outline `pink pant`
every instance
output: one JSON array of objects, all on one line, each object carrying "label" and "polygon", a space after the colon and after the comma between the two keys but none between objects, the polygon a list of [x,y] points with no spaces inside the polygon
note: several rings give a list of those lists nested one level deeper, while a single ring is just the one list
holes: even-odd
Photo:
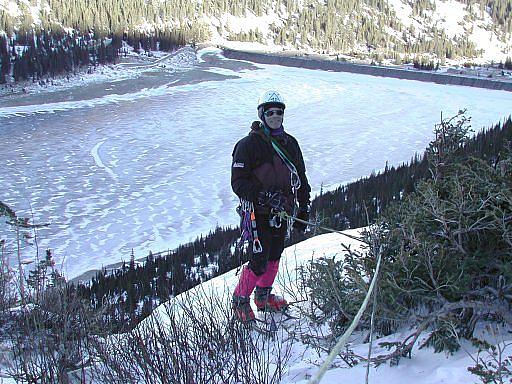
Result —
[{"label": "pink pant", "polygon": [[253,271],[246,266],[243,268],[238,284],[235,289],[234,294],[235,296],[244,297],[249,297],[255,288],[256,286],[264,288],[271,287],[274,281],[278,271],[279,267],[279,259],[274,261],[268,261],[265,272],[260,276],[256,276]]}]

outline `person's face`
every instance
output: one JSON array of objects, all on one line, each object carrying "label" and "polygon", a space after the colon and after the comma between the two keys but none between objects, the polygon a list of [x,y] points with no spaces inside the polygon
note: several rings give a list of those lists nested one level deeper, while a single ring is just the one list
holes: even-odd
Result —
[{"label": "person's face", "polygon": [[265,121],[270,129],[279,129],[281,126],[283,122],[284,114],[284,110],[280,108],[276,107],[271,107],[264,112],[265,117]]}]

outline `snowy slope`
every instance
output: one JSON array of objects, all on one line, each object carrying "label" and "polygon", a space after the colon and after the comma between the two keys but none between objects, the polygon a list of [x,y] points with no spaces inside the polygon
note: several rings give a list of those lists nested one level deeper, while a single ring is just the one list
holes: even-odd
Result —
[{"label": "snowy slope", "polygon": [[407,3],[411,3],[404,0],[387,0],[394,10],[399,20],[406,26],[412,25],[418,35],[425,32],[433,26],[445,31],[446,35],[451,38],[458,36],[467,35],[470,41],[474,43],[478,49],[483,49],[483,59],[499,61],[504,60],[506,55],[510,55],[512,47],[512,42],[510,34],[505,40],[507,42],[499,41],[493,27],[493,23],[490,16],[485,10],[481,10],[479,6],[476,6],[472,13],[475,19],[473,22],[469,20],[470,13],[466,5],[454,0],[434,0],[435,10],[421,18],[413,16],[411,8]]},{"label": "snowy slope", "polygon": [[[414,15],[412,8],[413,2],[406,0],[387,0],[389,7],[404,30],[393,30],[389,28],[384,32],[390,36],[394,36],[400,40],[405,36],[413,42],[423,36],[431,36],[431,31],[433,27],[445,33],[449,39],[465,36],[476,45],[477,49],[483,51],[481,59],[472,61],[505,61],[506,57],[512,55],[512,37],[510,33],[505,36],[497,30],[487,10],[476,4],[470,9],[467,5],[455,0],[432,0],[434,10],[426,12],[420,15]],[[248,9],[242,17],[225,13],[220,16],[204,15],[196,15],[195,23],[204,23],[210,30],[211,37],[210,43],[223,45],[234,48],[246,48],[279,51],[286,49],[294,49],[290,45],[280,46],[274,43],[277,34],[275,30],[284,26],[289,18],[297,18],[298,14],[290,14],[280,2],[274,2],[274,7],[267,9],[263,15],[257,16]],[[48,4],[43,0],[33,5],[27,0],[19,1],[25,4],[24,8],[29,10],[35,25],[40,23],[40,11],[43,7],[48,11]],[[17,1],[10,0],[0,0],[0,9],[13,17],[19,17],[21,12]],[[236,34],[252,32],[260,32],[262,36],[262,43],[241,43],[233,38]],[[363,7],[363,13],[377,24],[377,16],[379,12],[378,8]],[[300,51],[314,52],[305,39],[301,39],[300,46]],[[368,53],[365,43],[352,48],[354,53]],[[307,2],[297,1],[300,10],[307,6],[315,7],[315,1]],[[136,27],[142,30],[150,30],[154,27],[149,23],[145,22]],[[164,23],[170,26],[177,26],[181,24],[180,20],[169,20]],[[345,27],[349,25],[353,28],[357,28],[348,17]],[[325,4],[324,1],[316,0],[317,4]]]},{"label": "snowy slope", "polygon": [[[502,61],[512,54],[512,36],[509,34],[501,39],[493,26],[491,18],[486,9],[480,9],[478,5],[470,12],[466,5],[454,0],[432,0],[435,10],[420,16],[413,14],[412,2],[405,0],[387,0],[390,7],[395,14],[397,19],[408,31],[404,32],[413,42],[423,35],[430,36],[430,30],[434,27],[443,32],[451,39],[467,35],[469,41],[473,42],[478,50],[482,50],[482,57],[475,62]],[[284,18],[291,15],[271,12],[273,18],[268,15],[257,17],[249,11],[245,18],[236,18],[228,14],[220,20],[216,18],[208,18],[209,22],[213,26],[223,25],[226,29],[222,35],[217,32],[217,28],[211,28],[212,36],[212,42],[234,48],[263,49],[273,51],[280,51],[285,48],[274,44],[275,36],[268,31],[269,24],[282,25]],[[266,38],[265,44],[251,43],[244,43],[227,40],[230,33],[248,32],[252,30],[260,30]],[[401,38],[403,32],[396,30],[386,30],[388,34]],[[353,51],[367,53],[364,43],[360,48]],[[303,50],[313,52],[314,50],[305,46]],[[367,15],[372,18],[370,11]]]},{"label": "snowy slope", "polygon": [[[478,382],[478,378],[470,373],[466,368],[476,365],[471,358],[476,356],[476,350],[466,342],[462,349],[452,355],[441,353],[435,354],[432,349],[426,348],[419,350],[418,346],[427,335],[426,333],[420,337],[410,359],[402,358],[397,366],[385,364],[370,369],[369,384],[382,384],[412,382],[416,384],[448,383],[453,384],[462,384]],[[286,249],[282,258],[280,272],[274,289],[288,297],[298,290],[296,269],[316,258],[342,258],[344,254],[342,243],[354,249],[361,247],[361,243],[335,233],[315,237]],[[326,358],[326,353],[320,353],[296,340],[291,347],[291,356],[281,381],[282,384],[297,383],[306,384]],[[190,302],[191,298],[210,295],[212,302],[214,298],[229,302],[229,297],[235,286],[238,278],[233,271],[204,283],[190,291],[179,296],[158,308],[155,313],[165,318],[166,314],[165,305],[180,309],[180,302]],[[322,384],[356,384],[364,383],[367,365],[363,362],[350,369],[339,356],[321,381]],[[403,340],[410,333],[408,329],[404,329],[400,332],[374,341],[372,352],[372,356],[386,354],[387,350],[379,346],[379,342],[387,342]],[[352,336],[349,347],[358,356],[368,356],[368,344],[363,342],[361,333],[357,332]],[[274,342],[279,344],[279,338],[287,338],[288,332],[278,332],[278,339]],[[358,236],[359,229],[344,231],[353,236]],[[292,331],[307,333],[309,329],[303,327]],[[512,347],[509,346],[505,353],[512,354]],[[198,306],[197,310],[205,309]]]}]

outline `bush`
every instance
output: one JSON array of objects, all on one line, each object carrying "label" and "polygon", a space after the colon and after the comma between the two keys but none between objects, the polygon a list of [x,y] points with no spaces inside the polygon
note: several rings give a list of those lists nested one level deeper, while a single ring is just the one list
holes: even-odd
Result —
[{"label": "bush", "polygon": [[46,289],[40,302],[30,304],[15,314],[16,325],[10,334],[12,348],[11,352],[12,356],[7,370],[8,374],[18,382],[37,383],[68,383],[73,377],[80,378],[84,376],[86,368],[90,363],[89,344],[96,335],[102,334],[107,331],[98,323],[99,315],[91,310],[89,305],[80,299],[73,287],[60,286]]},{"label": "bush", "polygon": [[254,383],[271,384],[279,382],[291,353],[291,341],[285,341],[280,336],[275,340],[246,329],[240,323],[232,321],[230,305],[230,295],[217,296],[215,292],[203,292],[200,287],[183,294],[162,306],[130,332],[96,340],[94,347],[95,360],[99,362],[94,369],[95,376],[103,383],[194,383],[198,384],[215,383]]},{"label": "bush", "polygon": [[[453,330],[462,337],[471,338],[477,322],[485,318],[512,324],[512,315],[509,310],[512,297],[512,150],[503,151],[500,161],[490,164],[482,160],[465,156],[462,149],[469,131],[469,120],[462,111],[454,117],[443,121],[435,129],[436,137],[427,150],[431,177],[427,180],[419,182],[414,191],[386,209],[378,221],[365,236],[368,244],[378,243],[379,247],[370,247],[366,255],[348,257],[342,262],[326,261],[312,265],[310,281],[321,279],[324,285],[330,275],[336,277],[330,285],[335,294],[327,288],[316,293],[322,298],[315,300],[325,317],[339,319],[338,326],[345,327],[366,294],[368,282],[361,277],[370,276],[375,268],[376,252],[381,252],[383,258],[377,303],[376,329],[383,334],[389,334],[405,324],[416,326],[412,334],[388,356],[402,356],[410,350],[421,332],[430,329],[431,335],[423,345],[434,347],[436,351],[456,351],[460,344],[447,329]],[[313,290],[318,289],[318,284],[310,283]]]}]

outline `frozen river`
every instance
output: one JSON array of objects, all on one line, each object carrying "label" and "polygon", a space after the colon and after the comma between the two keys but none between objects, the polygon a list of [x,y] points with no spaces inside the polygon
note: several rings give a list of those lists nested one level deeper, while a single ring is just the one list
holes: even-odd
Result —
[{"label": "frozen river", "polygon": [[[171,249],[216,227],[237,224],[236,200],[229,185],[232,148],[237,140],[247,133],[252,120],[257,118],[256,109],[258,95],[268,89],[278,89],[287,101],[285,128],[301,142],[311,186],[316,191],[337,186],[383,168],[386,162],[395,165],[408,160],[417,152],[422,152],[432,137],[432,131],[441,114],[449,116],[466,107],[475,131],[498,122],[509,115],[512,104],[512,93],[339,73],[254,64],[224,59],[217,50],[202,50],[194,67],[180,71],[142,71],[133,79],[122,78],[46,94],[15,98],[0,98],[0,162],[2,169],[0,176],[1,200],[11,206],[21,216],[33,216],[36,223],[51,222],[50,227],[37,232],[39,251],[51,247],[69,279],[87,270],[129,259],[132,248],[137,258],[146,256],[147,252]],[[24,257],[29,258],[35,254],[35,245],[30,245],[23,248]],[[1,225],[2,237],[13,237],[6,225]]]}]

